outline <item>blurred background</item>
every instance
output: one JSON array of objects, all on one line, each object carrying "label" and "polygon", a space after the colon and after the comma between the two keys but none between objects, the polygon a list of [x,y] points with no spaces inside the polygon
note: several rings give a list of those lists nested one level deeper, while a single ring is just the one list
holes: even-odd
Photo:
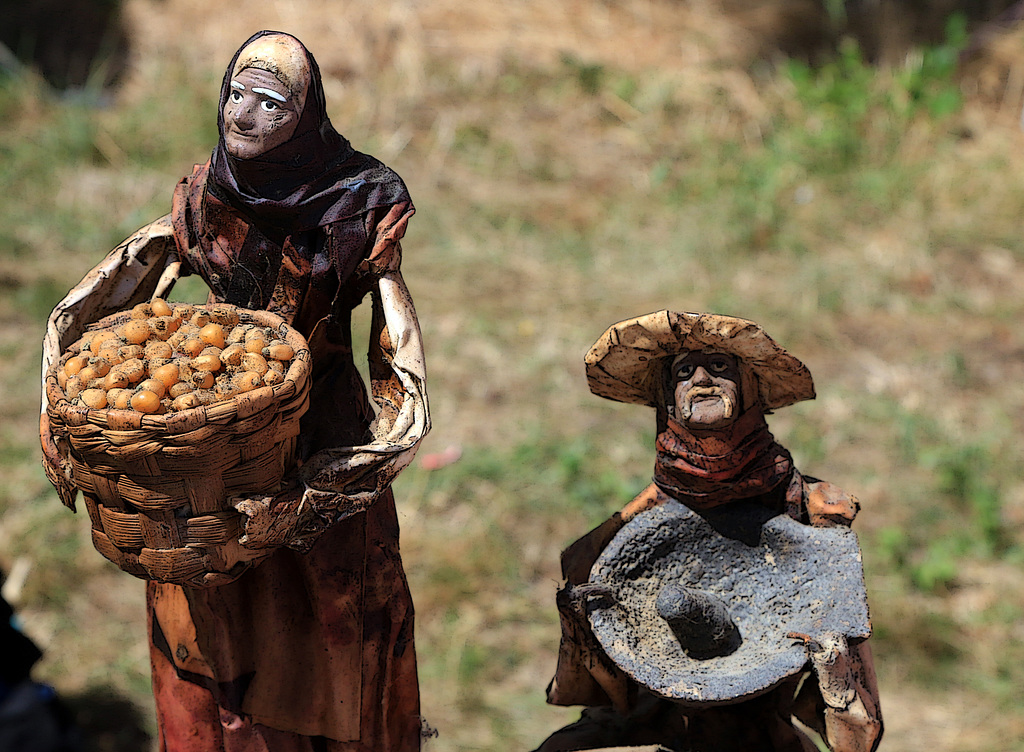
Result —
[{"label": "blurred background", "polygon": [[215,145],[218,82],[234,50],[258,28],[288,30],[304,41],[321,63],[332,121],[356,146],[385,160],[407,180],[418,209],[405,242],[404,267],[425,331],[435,429],[396,486],[404,557],[416,601],[424,715],[439,733],[429,752],[530,749],[579,711],[545,706],[544,689],[554,667],[559,631],[554,605],[560,549],[626,503],[649,480],[653,465],[654,411],[600,400],[586,390],[582,355],[610,323],[661,308],[727,313],[756,320],[812,369],[820,396],[768,419],[804,473],[831,480],[861,498],[859,519],[887,730],[883,751],[1024,750],[1024,490],[1021,431],[1024,426],[1024,245],[1020,224],[1024,195],[1024,7],[1007,1],[925,0],[476,0],[255,0],[236,4],[186,0],[2,0],[0,10],[0,365],[0,568],[21,628],[45,653],[33,676],[58,689],[95,750],[148,751],[154,738],[141,584],[92,550],[86,518],[61,508],[38,463],[39,343],[48,311],[109,249],[138,227],[168,211],[173,185]]}]

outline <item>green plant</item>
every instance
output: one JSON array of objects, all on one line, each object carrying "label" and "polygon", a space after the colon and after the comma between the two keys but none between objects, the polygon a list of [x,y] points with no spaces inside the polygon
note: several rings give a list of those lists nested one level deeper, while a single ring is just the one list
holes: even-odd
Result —
[{"label": "green plant", "polygon": [[962,520],[959,530],[958,543],[962,549],[984,556],[998,556],[1006,552],[1008,545],[1007,533],[1002,519],[1002,495],[993,480],[993,464],[991,454],[984,446],[968,445],[939,451],[925,459],[936,471],[938,490],[952,500],[957,514]]},{"label": "green plant", "polygon": [[584,62],[571,55],[562,55],[562,64],[574,75],[581,90],[586,94],[592,96],[598,94],[604,85],[606,72],[604,65]]},{"label": "green plant", "polygon": [[906,64],[896,72],[895,80],[901,90],[905,93],[904,106],[911,110],[924,109],[933,118],[943,118],[956,112],[961,108],[963,100],[957,85],[956,77],[958,58],[968,41],[967,21],[963,14],[955,13],[947,19],[944,42],[938,45],[927,47],[908,57]]}]

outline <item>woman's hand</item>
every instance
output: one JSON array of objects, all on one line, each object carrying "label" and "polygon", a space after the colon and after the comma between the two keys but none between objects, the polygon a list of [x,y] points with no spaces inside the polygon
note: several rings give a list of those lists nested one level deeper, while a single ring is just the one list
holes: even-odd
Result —
[{"label": "woman's hand", "polygon": [[42,462],[45,473],[48,479],[55,488],[62,503],[72,511],[76,511],[76,499],[78,491],[71,479],[67,461],[62,457],[53,438],[48,417],[44,412],[40,418],[40,437],[43,455]]},{"label": "woman's hand", "polygon": [[839,752],[874,752],[877,748],[883,732],[882,716],[879,707],[877,684],[870,650],[866,642],[850,643],[838,632],[828,631],[813,637],[807,634],[791,632],[788,636],[804,644],[824,703],[825,739],[829,749]]},{"label": "woman's hand", "polygon": [[297,487],[287,489],[272,496],[233,497],[229,501],[235,509],[245,517],[244,535],[238,541],[243,547],[251,549],[263,549],[288,545],[300,531],[303,488]]}]

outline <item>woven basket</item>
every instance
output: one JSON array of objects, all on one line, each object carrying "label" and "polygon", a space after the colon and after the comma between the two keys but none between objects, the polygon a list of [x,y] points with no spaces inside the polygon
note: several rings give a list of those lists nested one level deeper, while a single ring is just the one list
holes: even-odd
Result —
[{"label": "woven basket", "polygon": [[[310,355],[305,338],[273,313],[235,308],[241,322],[271,327],[296,351],[282,384],[265,386],[221,402],[163,415],[147,415],[132,410],[94,409],[71,405],[57,381],[56,369],[80,350],[74,345],[46,375],[47,413],[54,436],[67,438],[74,483],[83,494],[92,525],[92,539],[97,550],[127,572],[141,578],[195,587],[219,586],[233,581],[273,550],[249,551],[236,542],[243,533],[243,517],[226,503],[232,495],[269,494],[278,489],[284,473],[293,466],[300,418],[308,406]],[[103,318],[89,329],[112,329],[131,318],[130,311]]]}]

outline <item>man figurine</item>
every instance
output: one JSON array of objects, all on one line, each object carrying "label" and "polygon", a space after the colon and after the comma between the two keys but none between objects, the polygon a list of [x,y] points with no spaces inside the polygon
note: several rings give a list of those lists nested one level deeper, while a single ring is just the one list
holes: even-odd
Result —
[{"label": "man figurine", "polygon": [[[756,323],[728,316],[662,311],[618,323],[607,330],[585,357],[590,390],[607,399],[653,406],[657,417],[657,455],[653,483],[621,511],[562,552],[562,571],[567,584],[558,597],[562,634],[557,669],[546,693],[550,704],[587,706],[580,721],[550,736],[537,752],[654,745],[643,749],[719,751],[748,750],[816,750],[806,729],[814,730],[833,752],[869,752],[877,747],[882,731],[876,679],[867,638],[870,632],[856,540],[849,528],[859,508],[856,500],[829,483],[802,476],[768,430],[765,413],[815,396],[808,368],[776,344]],[[663,588],[648,616],[627,618],[625,595],[607,586],[617,567],[636,578],[646,556],[658,558],[644,577],[663,568],[677,581],[685,575],[714,587],[716,566],[722,568],[720,597],[672,585]],[[780,535],[826,550],[825,567],[807,558],[790,565],[765,547]],[[788,650],[797,660],[769,675],[741,667],[748,674],[714,687],[715,675],[735,655],[742,664],[771,663]],[[805,589],[819,581],[841,594],[834,613],[820,611],[822,598],[805,607],[784,592],[792,581]],[[686,549],[680,538],[670,539],[672,553],[645,554],[643,536],[664,538],[670,521],[711,540]],[[663,622],[684,590],[688,615],[672,624],[675,657],[658,654],[649,638],[656,629],[672,634]],[[730,620],[729,613],[750,605],[727,599],[745,583],[754,583],[746,598],[772,604]],[[832,619],[849,630],[785,631],[802,617],[815,626]],[[673,660],[683,666],[681,674],[657,686],[655,678]],[[736,552],[737,558],[722,562],[699,547]],[[848,553],[850,576],[829,571],[843,565],[841,550]],[[757,585],[758,577],[777,577],[779,590]],[[850,601],[852,617],[840,612],[843,598]],[[742,656],[747,649],[763,651],[752,661]],[[603,640],[607,624],[620,631]],[[787,566],[796,566],[795,574],[777,574]]]}]

